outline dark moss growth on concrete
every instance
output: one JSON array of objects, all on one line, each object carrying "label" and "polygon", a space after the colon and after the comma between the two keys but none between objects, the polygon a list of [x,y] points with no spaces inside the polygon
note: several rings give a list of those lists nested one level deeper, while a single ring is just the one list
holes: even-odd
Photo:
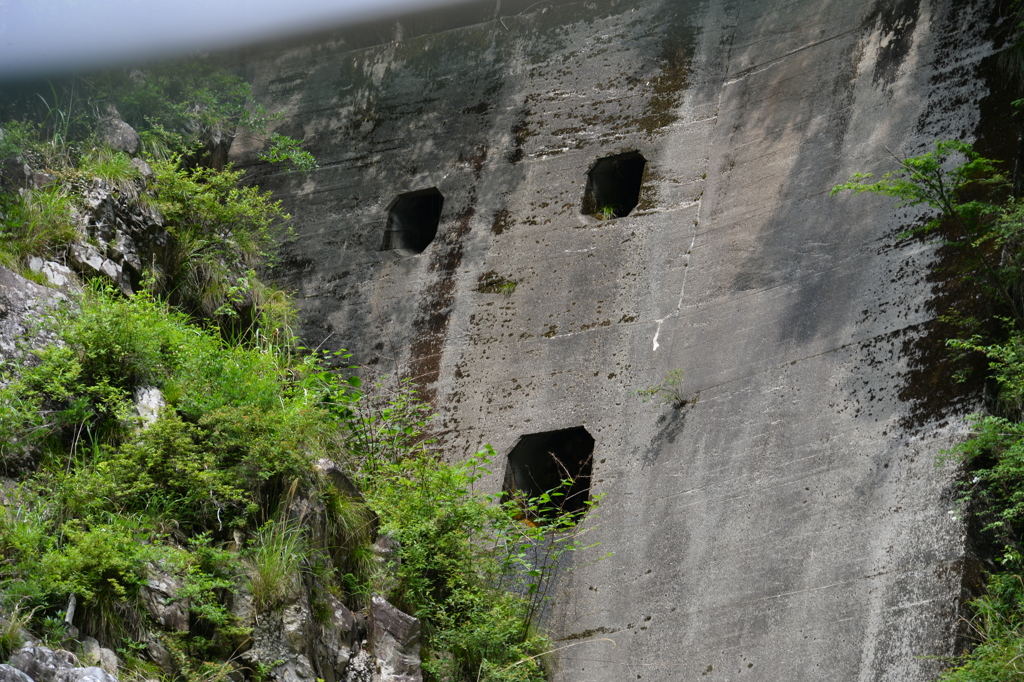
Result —
[{"label": "dark moss growth on concrete", "polygon": [[496,271],[490,271],[480,275],[476,291],[480,293],[495,294],[503,294],[509,297],[514,291],[519,282],[499,275]]},{"label": "dark moss growth on concrete", "polygon": [[696,31],[692,27],[684,26],[668,32],[659,60],[660,72],[651,82],[651,94],[642,117],[635,122],[638,128],[650,135],[662,128],[669,126],[677,120],[678,116],[675,112],[689,83],[689,79],[692,72],[691,66],[696,44]]},{"label": "dark moss growth on concrete", "polygon": [[506,209],[501,209],[494,212],[494,217],[491,228],[492,233],[496,235],[502,235],[512,224],[512,218],[510,212]]}]

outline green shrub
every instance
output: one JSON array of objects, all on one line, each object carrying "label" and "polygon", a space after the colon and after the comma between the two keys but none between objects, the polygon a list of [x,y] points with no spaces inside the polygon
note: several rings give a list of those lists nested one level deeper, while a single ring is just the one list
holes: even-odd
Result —
[{"label": "green shrub", "polygon": [[173,239],[172,251],[165,260],[165,270],[155,282],[156,291],[167,295],[170,302],[192,314],[214,319],[228,327],[241,325],[235,333],[246,331],[256,323],[256,313],[273,294],[273,290],[259,284],[250,271],[271,258],[278,242],[286,233],[282,226],[288,217],[270,197],[255,187],[240,187],[242,171],[183,167],[180,157],[166,161],[155,161],[153,165],[158,193],[153,203],[166,220],[166,226]]},{"label": "green shrub", "polygon": [[110,516],[106,523],[87,524],[76,521],[65,523],[60,530],[65,540],[40,558],[50,603],[60,604],[70,595],[76,595],[80,615],[75,618],[84,631],[110,645],[118,645],[125,637],[139,637],[141,617],[138,605],[138,588],[145,583],[147,562],[154,557],[154,549],[147,542],[152,532],[135,518],[126,516]]}]

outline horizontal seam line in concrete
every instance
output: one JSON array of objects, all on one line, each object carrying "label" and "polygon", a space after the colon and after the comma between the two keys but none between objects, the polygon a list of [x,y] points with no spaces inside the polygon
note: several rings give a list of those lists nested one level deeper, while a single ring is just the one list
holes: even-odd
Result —
[{"label": "horizontal seam line in concrete", "polygon": [[723,82],[723,86],[727,86],[732,84],[751,74],[770,67],[782,61],[791,56],[839,38],[861,31],[863,27],[857,26],[856,28],[816,41],[791,51],[774,59],[749,67],[729,77]]}]

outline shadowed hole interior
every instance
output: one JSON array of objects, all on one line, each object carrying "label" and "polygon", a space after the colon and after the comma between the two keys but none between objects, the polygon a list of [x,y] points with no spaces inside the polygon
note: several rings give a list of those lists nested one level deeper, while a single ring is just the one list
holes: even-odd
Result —
[{"label": "shadowed hole interior", "polygon": [[589,172],[581,212],[588,215],[596,215],[606,219],[626,216],[638,205],[643,173],[647,161],[637,150],[597,160]]},{"label": "shadowed hole interior", "polygon": [[585,511],[590,495],[594,439],[583,426],[569,428],[526,435],[522,436],[509,454],[505,477],[504,490],[508,494],[520,491],[530,498],[536,498],[548,491],[556,492],[553,508],[541,511],[540,516],[553,517],[562,512],[577,514]]},{"label": "shadowed hole interior", "polygon": [[399,195],[392,203],[388,211],[388,218],[381,247],[381,251],[392,250],[401,250],[417,254],[422,253],[436,236],[444,200],[443,196],[435,187]]}]

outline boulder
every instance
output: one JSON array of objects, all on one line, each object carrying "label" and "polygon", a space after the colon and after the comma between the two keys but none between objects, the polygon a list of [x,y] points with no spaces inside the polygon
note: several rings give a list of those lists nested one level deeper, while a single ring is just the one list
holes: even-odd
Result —
[{"label": "boulder", "polygon": [[106,257],[95,247],[91,244],[75,243],[69,248],[69,260],[77,271],[86,276],[102,275],[117,285],[129,296],[132,292],[129,278],[122,276],[122,266]]},{"label": "boulder", "polygon": [[134,407],[135,411],[142,420],[142,428],[145,429],[155,423],[158,418],[161,411],[166,405],[165,401],[161,392],[157,387],[138,387],[134,393]]},{"label": "boulder", "polygon": [[13,478],[0,477],[0,506],[6,507],[10,507],[17,504],[18,482]]},{"label": "boulder", "polygon": [[0,191],[15,191],[19,189],[28,188],[33,180],[33,173],[31,168],[18,158],[9,158],[0,161]]},{"label": "boulder", "polygon": [[8,664],[0,664],[0,682],[33,682],[32,678],[20,670]]},{"label": "boulder", "polygon": [[101,668],[97,667],[80,667],[78,668],[63,669],[57,672],[53,682],[118,682],[116,677],[110,674]]},{"label": "boulder", "polygon": [[421,660],[419,655],[421,626],[418,619],[402,612],[378,595],[374,595],[371,602],[369,627],[373,649],[380,672],[380,682],[422,682]]},{"label": "boulder", "polygon": [[86,244],[76,243],[71,246],[69,252],[70,261],[77,271],[89,274],[93,274],[101,272],[105,258],[100,253],[97,248],[90,244]]},{"label": "boulder", "polygon": [[361,500],[362,496],[358,488],[355,484],[339,465],[329,458],[320,458],[314,464],[315,469],[329,480],[337,491],[343,493]]},{"label": "boulder", "polygon": [[114,651],[100,646],[97,640],[91,637],[84,637],[79,644],[79,662],[87,666],[94,666],[99,667],[111,675],[116,676],[119,668],[119,661]]},{"label": "boulder", "polygon": [[133,158],[131,162],[131,166],[136,169],[143,178],[147,180],[153,179],[155,175],[149,164],[141,158]]},{"label": "boulder", "polygon": [[160,641],[155,638],[150,638],[146,643],[146,654],[152,662],[156,664],[166,675],[171,676],[175,675],[177,671],[174,661],[170,653],[167,649]]},{"label": "boulder", "polygon": [[57,287],[66,287],[75,285],[75,278],[71,269],[54,261],[45,260],[37,256],[33,256],[29,260],[28,266],[31,271],[43,274],[51,285]]},{"label": "boulder", "polygon": [[42,189],[48,187],[56,181],[56,176],[52,174],[41,172],[34,172],[32,175],[32,184],[35,189]]},{"label": "boulder", "polygon": [[148,567],[149,574],[146,584],[139,588],[140,600],[143,607],[164,629],[186,632],[189,630],[188,603],[187,599],[178,599],[177,596],[183,586],[182,582],[170,573],[151,563]]},{"label": "boulder", "polygon": [[13,653],[7,663],[24,673],[36,682],[55,682],[58,673],[74,668],[77,659],[72,653],[62,650],[55,651],[46,647],[28,643]]},{"label": "boulder", "polygon": [[114,149],[133,155],[139,150],[140,139],[136,131],[128,124],[122,120],[117,110],[113,105],[109,105],[104,116],[100,118],[96,130],[96,135],[100,142]]}]

